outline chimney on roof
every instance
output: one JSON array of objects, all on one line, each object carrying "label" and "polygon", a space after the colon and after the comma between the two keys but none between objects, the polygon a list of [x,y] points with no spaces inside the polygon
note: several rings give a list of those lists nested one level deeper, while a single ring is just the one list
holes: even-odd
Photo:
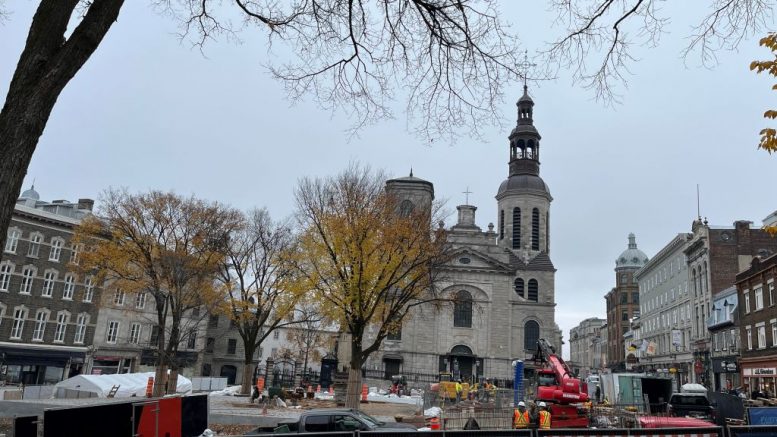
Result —
[{"label": "chimney on roof", "polygon": [[78,204],[77,208],[80,210],[87,210],[91,211],[93,210],[94,200],[92,199],[85,198],[81,198],[79,199],[78,200]]}]

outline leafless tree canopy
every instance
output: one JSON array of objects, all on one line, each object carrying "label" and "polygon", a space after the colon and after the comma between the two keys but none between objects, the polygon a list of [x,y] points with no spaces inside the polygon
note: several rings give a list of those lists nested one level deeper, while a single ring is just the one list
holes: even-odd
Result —
[{"label": "leafless tree canopy", "polygon": [[236,0],[229,2],[206,0],[157,0],[157,4],[180,20],[183,34],[199,45],[219,35],[233,35],[236,30],[227,17],[230,12],[224,3],[231,3],[248,24],[257,24],[266,29],[270,44],[280,42],[292,52],[289,62],[271,62],[269,68],[274,76],[283,82],[292,102],[310,95],[323,109],[343,109],[354,122],[351,132],[355,133],[360,127],[394,115],[394,101],[403,99],[410,126],[424,137],[451,136],[455,133],[478,134],[482,124],[493,125],[500,120],[502,90],[510,79],[515,79],[518,48],[516,39],[507,33],[493,0],[316,0],[270,1]]},{"label": "leafless tree canopy", "polygon": [[[574,80],[593,90],[597,98],[609,102],[616,100],[615,89],[618,85],[625,85],[629,66],[637,60],[633,53],[633,45],[654,46],[658,44],[670,19],[661,8],[663,1],[657,0],[553,0],[552,7],[558,11],[558,21],[567,27],[563,36],[551,44],[545,54],[547,63],[554,68],[571,68]],[[688,2],[683,4],[701,10],[706,8],[701,19],[692,25],[690,34],[685,36],[688,42],[681,54],[683,60],[687,61],[698,55],[700,64],[708,67],[716,65],[718,50],[735,50],[743,39],[765,31],[772,20],[774,2],[770,0],[715,0],[708,2]]]}]

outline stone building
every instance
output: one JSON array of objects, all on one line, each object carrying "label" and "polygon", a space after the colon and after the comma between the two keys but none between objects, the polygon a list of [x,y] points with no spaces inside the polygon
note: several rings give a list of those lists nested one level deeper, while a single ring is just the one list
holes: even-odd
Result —
[{"label": "stone building", "polygon": [[[93,374],[107,374],[155,371],[157,344],[159,332],[157,315],[153,296],[145,292],[129,292],[106,283],[98,315],[94,344],[93,358],[88,371]],[[201,308],[184,314],[181,323],[182,340],[179,345],[175,359],[182,375],[189,377],[198,375],[200,356],[205,346],[204,333],[205,329]],[[167,339],[172,321],[170,316],[167,323]]]},{"label": "stone building", "polygon": [[608,341],[607,337],[608,333],[608,327],[606,321],[598,328],[596,330],[596,335],[592,340],[592,344],[593,358],[592,369],[599,373],[608,367]]},{"label": "stone building", "polygon": [[[711,387],[712,367],[710,352],[711,344],[707,321],[711,312],[712,301],[718,293],[734,285],[737,273],[748,268],[750,262],[754,256],[766,256],[777,251],[777,240],[761,229],[751,229],[749,221],[735,221],[733,227],[710,226],[699,218],[692,223],[692,238],[684,252],[688,265],[691,302],[691,318],[692,326],[691,335],[694,364],[695,381]],[[740,299],[743,305],[748,303]]]},{"label": "stone building", "polygon": [[741,381],[738,361],[740,349],[740,340],[737,289],[733,286],[715,295],[712,302],[711,313],[707,325],[711,338],[712,347],[711,352],[712,370],[713,374],[712,389],[717,391],[734,389],[741,386]]},{"label": "stone building", "polygon": [[606,325],[606,319],[594,318],[585,319],[570,330],[569,340],[570,348],[570,362],[575,364],[577,368],[577,373],[582,377],[587,376],[600,368],[601,356],[597,357],[597,353],[594,346],[600,339],[600,331],[602,326]]},{"label": "stone building", "polygon": [[739,303],[738,314],[740,323],[741,351],[740,363],[743,381],[748,390],[748,395],[755,390],[766,392],[768,397],[774,397],[777,380],[777,304],[777,294],[775,290],[775,280],[777,280],[777,253],[767,257],[755,257],[743,271],[736,276],[736,285]]},{"label": "stone building", "polygon": [[[245,361],[244,344],[233,322],[226,315],[211,315],[208,320],[207,325],[204,354],[201,369],[201,376],[218,376],[227,378],[229,384],[241,384],[243,380],[242,368]],[[304,361],[305,351],[293,342],[290,336],[301,327],[294,325],[277,328],[263,340],[261,347],[256,350],[253,357],[253,365],[265,366],[269,359],[280,372],[287,371],[298,374],[304,370]],[[323,327],[315,333],[320,336],[308,352],[308,359],[307,368],[315,373],[321,369],[321,358],[332,352],[332,345],[337,333],[332,327]]]},{"label": "stone building", "polygon": [[626,361],[628,357],[634,365],[636,355],[627,356],[624,346],[624,336],[630,329],[630,320],[634,317],[639,315],[639,289],[634,273],[644,266],[648,259],[644,253],[638,249],[634,233],[628,236],[628,247],[616,260],[616,286],[609,291],[605,296],[607,308],[608,346],[608,367],[615,370],[621,370],[626,368]]},{"label": "stone building", "polygon": [[[533,123],[533,102],[524,86],[524,94],[518,101],[518,123],[509,136],[509,174],[497,191],[498,218],[496,229],[491,223],[485,232],[476,223],[476,206],[458,205],[458,221],[449,231],[449,240],[455,254],[442,273],[443,281],[438,286],[443,295],[456,303],[448,307],[421,306],[414,309],[395,338],[385,342],[383,346],[366,364],[368,370],[385,369],[390,366],[398,372],[413,372],[433,375],[439,372],[448,372],[465,379],[483,377],[512,379],[513,375],[512,361],[531,357],[540,337],[560,348],[561,334],[555,322],[555,268],[550,258],[550,204],[552,200],[548,187],[540,176],[540,135]],[[387,189],[404,198],[405,207],[429,204],[434,197],[433,184],[413,176],[387,181]]]},{"label": "stone building", "polygon": [[690,234],[682,233],[677,235],[639,270],[634,275],[639,287],[640,317],[640,334],[642,342],[636,346],[641,347],[641,363],[644,370],[669,374],[674,377],[676,386],[680,386],[687,381],[692,381],[693,358],[690,347],[691,331],[691,301],[689,289],[688,269],[684,252],[691,238]]},{"label": "stone building", "polygon": [[62,199],[49,202],[42,201],[33,186],[22,193],[15,206],[0,263],[0,380],[9,383],[38,384],[53,383],[82,372],[90,351],[98,315],[97,303],[101,297],[101,289],[91,276],[78,275],[75,271],[79,248],[71,244],[73,229],[92,210],[93,200],[81,199],[75,204]]}]

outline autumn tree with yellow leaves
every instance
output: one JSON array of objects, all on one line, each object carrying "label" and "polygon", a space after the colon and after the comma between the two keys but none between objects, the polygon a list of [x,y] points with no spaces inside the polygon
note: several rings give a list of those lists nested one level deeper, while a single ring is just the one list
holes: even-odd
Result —
[{"label": "autumn tree with yellow leaves", "polygon": [[107,190],[96,216],[87,218],[77,227],[74,238],[77,243],[85,245],[80,268],[93,272],[111,288],[119,288],[130,293],[147,293],[154,307],[158,332],[156,339],[156,375],[153,394],[158,396],[175,391],[179,366],[178,349],[218,300],[215,279],[224,258],[227,236],[239,223],[239,215],[233,210],[220,204],[159,191],[137,194],[131,194],[124,190]]},{"label": "autumn tree with yellow leaves", "polygon": [[225,247],[225,256],[219,268],[218,281],[222,297],[217,310],[231,320],[242,340],[244,352],[241,393],[249,394],[256,362],[254,356],[264,340],[276,329],[300,322],[293,315],[301,294],[295,286],[296,270],[294,266],[295,237],[290,227],[285,223],[273,221],[266,209],[258,209],[247,215],[241,215],[239,223],[229,235],[228,243]]},{"label": "autumn tree with yellow leaves", "polygon": [[[777,77],[777,33],[771,32],[759,41],[760,45],[769,49],[772,55],[770,59],[759,61],[753,61],[750,65],[750,69],[755,71],[759,74],[765,72],[774,77]],[[760,130],[761,139],[758,147],[770,153],[777,152],[777,129],[769,127]],[[771,120],[777,119],[777,110],[770,109],[764,112],[764,118]],[[766,229],[771,235],[777,235],[777,226],[767,226]],[[772,90],[777,90],[777,84],[773,84]]]},{"label": "autumn tree with yellow leaves", "polygon": [[337,176],[323,179],[303,179],[296,190],[297,216],[300,227],[300,244],[298,264],[301,289],[309,290],[310,296],[320,304],[324,316],[333,321],[350,340],[350,356],[346,408],[358,408],[361,388],[361,368],[371,354],[378,350],[387,335],[401,328],[402,322],[413,307],[437,298],[435,286],[438,281],[439,268],[449,257],[444,231],[433,226],[441,218],[439,205],[400,211],[400,200],[385,191],[385,175],[357,165],[352,165]]}]

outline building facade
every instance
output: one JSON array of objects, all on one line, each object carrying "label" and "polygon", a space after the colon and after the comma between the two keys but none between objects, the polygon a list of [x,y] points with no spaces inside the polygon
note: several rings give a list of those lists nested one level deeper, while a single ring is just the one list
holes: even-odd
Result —
[{"label": "building facade", "polygon": [[692,381],[693,357],[691,351],[691,300],[688,281],[688,269],[684,252],[691,238],[691,234],[681,233],[676,236],[641,268],[634,275],[639,287],[640,311],[640,342],[636,346],[640,348],[642,369],[669,374],[674,377],[676,386]]},{"label": "building facade", "polygon": [[596,335],[592,340],[593,360],[592,369],[599,373],[608,367],[608,341],[607,337],[608,333],[608,327],[606,321],[600,327],[596,329]]},{"label": "building facade", "polygon": [[625,369],[628,359],[632,365],[636,363],[636,355],[632,354],[627,355],[624,346],[624,336],[630,329],[630,322],[632,318],[639,315],[640,305],[638,284],[634,276],[635,272],[642,268],[648,261],[647,256],[638,248],[633,232],[628,238],[628,247],[616,260],[616,286],[605,295],[607,308],[608,346],[608,367],[615,370]]},{"label": "building facade", "polygon": [[[540,176],[540,135],[533,123],[533,101],[524,87],[524,93],[518,102],[518,122],[509,136],[509,174],[497,191],[498,218],[496,227],[490,224],[485,232],[476,223],[476,206],[458,205],[458,221],[449,229],[448,237],[455,254],[440,274],[443,278],[437,288],[454,304],[440,308],[431,305],[415,307],[403,325],[400,339],[388,341],[367,363],[368,369],[396,368],[398,372],[411,372],[433,374],[448,372],[463,379],[476,379],[482,377],[513,379],[512,361],[529,359],[537,348],[537,339],[544,338],[560,349],[561,333],[555,322],[555,268],[550,258],[550,204],[552,200],[548,187]],[[388,181],[386,189],[414,204],[430,204],[434,194],[432,183],[411,176]],[[534,370],[527,364],[527,375]]]},{"label": "building facade", "polygon": [[[148,292],[130,292],[109,284],[105,284],[97,321],[94,339],[93,354],[88,371],[92,374],[110,374],[154,371],[157,359],[159,327],[154,297]],[[180,322],[181,341],[175,358],[180,374],[189,377],[198,375],[200,369],[201,355],[205,347],[203,309],[196,308],[185,313]],[[171,315],[166,323],[166,338],[169,338],[172,321]]]},{"label": "building facade", "polygon": [[71,243],[74,228],[92,210],[93,200],[81,199],[75,204],[64,200],[42,201],[33,187],[23,192],[15,206],[7,234],[7,239],[0,261],[0,380],[9,383],[35,384],[54,383],[82,372],[88,359],[98,317],[98,304],[102,291],[91,276],[77,274],[79,248]]},{"label": "building facade", "polygon": [[775,280],[777,280],[777,253],[764,258],[755,257],[748,267],[736,276],[736,287],[739,301],[738,312],[740,323],[740,333],[741,355],[740,361],[741,375],[748,394],[758,390],[770,397],[774,397],[777,380],[777,304],[777,294],[775,290]]},{"label": "building facade", "polygon": [[606,325],[606,320],[598,318],[588,318],[570,330],[569,338],[570,350],[570,362],[575,364],[577,372],[581,377],[587,376],[600,368],[601,356],[597,357],[597,352],[594,346],[600,339],[600,334],[602,326]]},{"label": "building facade", "polygon": [[740,375],[739,364],[740,341],[738,307],[738,298],[736,286],[732,286],[714,296],[707,326],[710,333],[712,346],[711,355],[713,377],[712,389],[716,391],[726,391],[742,386]]},{"label": "building facade", "polygon": [[[305,368],[313,372],[319,372],[321,368],[321,359],[333,351],[333,344],[338,332],[330,327],[321,327],[304,345],[293,339],[302,327],[295,325],[278,327],[270,333],[255,352],[251,365],[265,367],[269,361],[279,373],[301,374]],[[244,343],[231,319],[225,315],[211,315],[207,322],[204,353],[201,369],[202,376],[218,376],[227,378],[229,384],[242,384],[245,359]]]},{"label": "building facade", "polygon": [[712,302],[718,293],[734,285],[737,273],[748,268],[750,262],[754,256],[764,256],[777,250],[777,238],[772,238],[764,229],[750,229],[751,222],[742,220],[734,222],[734,227],[709,226],[706,220],[696,219],[692,225],[692,238],[684,252],[688,264],[692,327],[691,331],[692,349],[694,356],[694,381],[712,388],[712,364],[710,352],[711,344],[707,321],[710,315]]}]

